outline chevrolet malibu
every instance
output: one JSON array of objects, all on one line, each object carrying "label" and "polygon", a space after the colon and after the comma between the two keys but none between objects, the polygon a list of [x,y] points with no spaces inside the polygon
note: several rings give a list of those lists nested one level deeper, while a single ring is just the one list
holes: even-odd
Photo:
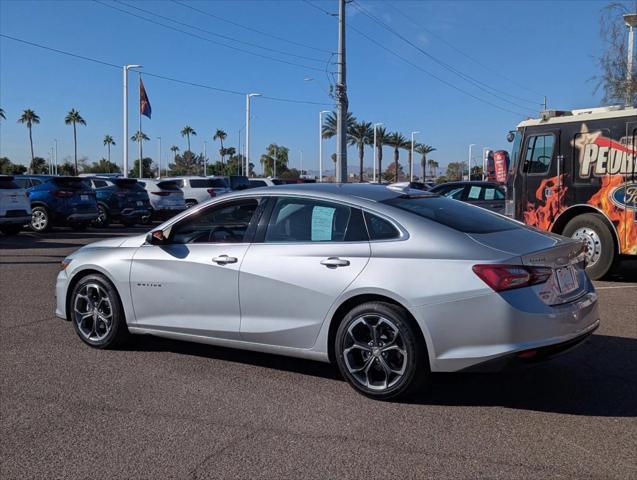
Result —
[{"label": "chevrolet malibu", "polygon": [[183,212],[145,235],[101,241],[83,247],[64,260],[56,283],[57,315],[71,322],[80,339],[94,348],[112,348],[132,334],[145,334],[336,363],[345,379],[359,392],[379,400],[403,396],[426,384],[430,373],[499,368],[514,363],[527,363],[549,357],[584,341],[599,325],[597,295],[584,270],[585,257],[582,243],[536,230],[487,210],[426,192],[379,185],[304,184],[246,190],[228,194]]}]

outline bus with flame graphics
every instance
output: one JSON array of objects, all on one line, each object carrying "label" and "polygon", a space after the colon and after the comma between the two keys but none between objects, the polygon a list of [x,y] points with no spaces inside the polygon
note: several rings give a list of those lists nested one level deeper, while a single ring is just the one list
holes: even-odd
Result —
[{"label": "bus with flame graphics", "polygon": [[619,255],[637,255],[637,108],[619,107],[604,107],[569,111],[544,111],[539,119],[529,119],[520,123],[515,131],[510,132],[507,138],[512,144],[510,165],[506,180],[507,186],[506,214],[539,229],[583,240],[587,251],[587,270],[591,278],[599,279],[608,273]]}]

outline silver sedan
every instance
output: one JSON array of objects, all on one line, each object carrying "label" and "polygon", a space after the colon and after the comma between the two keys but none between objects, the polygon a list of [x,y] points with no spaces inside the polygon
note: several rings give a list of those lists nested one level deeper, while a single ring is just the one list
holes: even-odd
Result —
[{"label": "silver sedan", "polygon": [[145,334],[336,363],[341,372],[354,388],[368,396],[381,399],[403,396],[426,384],[430,373],[493,368],[540,360],[578,344],[599,327],[597,296],[586,272],[582,243],[538,231],[487,210],[425,192],[378,185],[315,184],[279,186],[232,193],[190,209],[144,235],[96,242],[81,248],[63,261],[56,288],[58,316],[71,322],[80,338],[92,347],[109,348],[127,339],[130,334]]}]

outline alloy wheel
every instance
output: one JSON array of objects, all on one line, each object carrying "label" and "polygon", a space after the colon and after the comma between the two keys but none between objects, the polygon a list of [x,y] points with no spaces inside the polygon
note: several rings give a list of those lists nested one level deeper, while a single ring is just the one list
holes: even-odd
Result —
[{"label": "alloy wheel", "polygon": [[46,229],[48,222],[47,213],[42,210],[38,209],[33,211],[32,216],[31,225],[34,230],[39,231]]},{"label": "alloy wheel", "polygon": [[102,286],[95,283],[87,283],[78,290],[75,297],[73,306],[74,320],[81,335],[90,342],[98,342],[104,339],[111,332],[113,325],[113,312],[111,300],[106,290]]},{"label": "alloy wheel", "polygon": [[346,367],[355,381],[365,388],[376,391],[383,391],[389,389],[398,383],[403,377],[407,369],[408,357],[403,338],[399,329],[390,319],[379,315],[365,314],[355,319],[348,328],[342,346],[343,359]]}]

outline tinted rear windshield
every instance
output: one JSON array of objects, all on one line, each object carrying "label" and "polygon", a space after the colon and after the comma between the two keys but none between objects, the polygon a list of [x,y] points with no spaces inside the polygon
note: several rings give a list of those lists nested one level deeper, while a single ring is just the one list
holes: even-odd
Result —
[{"label": "tinted rear windshield", "polygon": [[91,190],[90,186],[85,183],[82,178],[78,177],[51,177],[51,182],[60,187],[71,189],[86,189]]},{"label": "tinted rear windshield", "polygon": [[464,233],[491,233],[519,228],[518,223],[479,207],[470,206],[459,201],[437,196],[417,197],[404,196],[382,201],[384,203],[415,214]]},{"label": "tinted rear windshield", "polygon": [[0,189],[17,189],[22,188],[14,182],[12,176],[0,176]]},{"label": "tinted rear windshield", "polygon": [[176,181],[161,181],[156,184],[156,185],[159,189],[166,190],[180,191],[180,189]]},{"label": "tinted rear windshield", "polygon": [[191,179],[189,180],[191,188],[212,188],[217,185],[214,185],[212,180],[210,179]]},{"label": "tinted rear windshield", "polygon": [[249,181],[247,177],[243,176],[230,176],[230,185],[233,190],[240,189],[240,187],[246,188],[250,188],[251,186]]},{"label": "tinted rear windshield", "polygon": [[228,188],[226,182],[221,178],[217,178],[213,179],[210,179],[213,188]]},{"label": "tinted rear windshield", "polygon": [[138,191],[144,190],[143,186],[135,179],[121,178],[123,179],[110,179],[116,186],[122,189]]}]

